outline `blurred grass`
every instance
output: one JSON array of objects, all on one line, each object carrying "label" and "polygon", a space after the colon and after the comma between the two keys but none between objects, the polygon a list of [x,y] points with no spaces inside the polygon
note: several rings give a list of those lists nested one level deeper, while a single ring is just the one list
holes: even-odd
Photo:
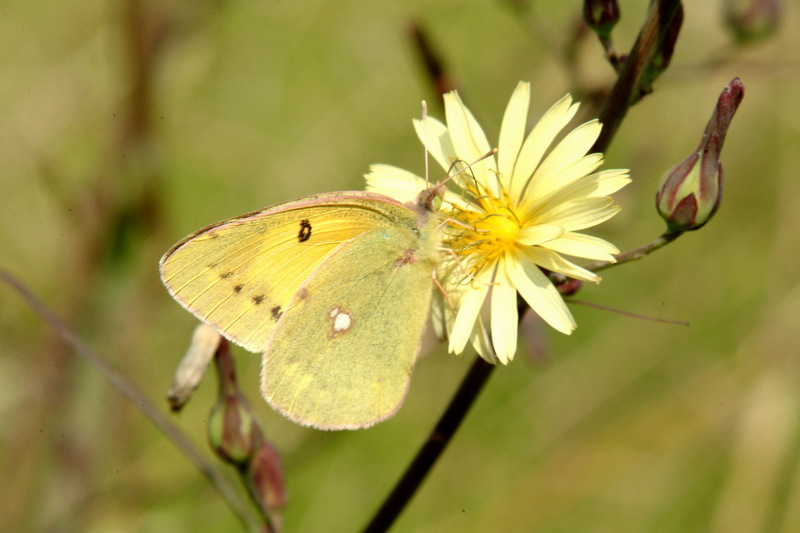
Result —
[{"label": "blurred grass", "polygon": [[[156,271],[157,258],[178,238],[211,222],[313,192],[363,188],[361,176],[370,163],[383,162],[422,172],[422,152],[410,126],[422,98],[433,99],[407,35],[411,20],[424,23],[470,106],[495,139],[503,108],[518,79],[533,81],[533,118],[568,90],[580,95],[608,85],[614,78],[593,38],[579,47],[579,78],[569,75],[556,52],[579,11],[579,2],[536,5],[537,19],[499,2],[171,2],[5,2],[0,20],[0,159],[3,163],[0,229],[0,266],[16,274],[155,400],[163,397],[195,322],[162,290]],[[797,3],[786,2],[780,31],[768,41],[731,54],[720,20],[720,2],[690,3],[672,66],[647,99],[631,110],[607,156],[608,167],[629,167],[636,182],[616,197],[624,210],[600,232],[624,250],[647,242],[663,229],[653,209],[654,189],[662,172],[694,150],[720,91],[734,75],[742,78],[747,91],[723,151],[727,187],[721,211],[710,224],[641,262],[606,271],[600,287],[586,287],[578,297],[639,314],[689,321],[689,328],[627,318],[586,307],[572,306],[580,327],[569,339],[547,332],[549,357],[535,362],[523,353],[495,375],[456,439],[395,529],[399,531],[791,532],[800,530],[800,319],[800,236],[800,179],[800,70]],[[94,371],[63,348],[16,296],[3,289],[0,301],[0,517],[18,531],[241,531],[239,524],[190,464]],[[366,432],[324,433],[293,426],[258,400],[259,357],[238,350],[239,375],[285,463],[290,503],[284,514],[286,531],[352,531],[365,523],[419,445],[470,363],[437,350],[419,362],[407,402],[397,417]],[[202,446],[215,387],[210,379],[176,420]],[[615,33],[618,50],[628,49],[641,21],[643,5],[623,1],[623,21]],[[130,42],[149,43],[149,64],[131,61]]]}]

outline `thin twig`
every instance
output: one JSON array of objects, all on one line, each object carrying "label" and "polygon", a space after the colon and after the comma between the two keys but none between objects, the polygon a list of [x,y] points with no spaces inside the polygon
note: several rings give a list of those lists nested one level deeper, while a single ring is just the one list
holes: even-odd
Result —
[{"label": "thin twig", "polygon": [[22,297],[31,308],[36,312],[52,327],[59,337],[79,355],[91,364],[124,396],[150,420],[201,472],[219,493],[235,515],[252,533],[261,532],[261,527],[250,511],[239,493],[227,478],[200,452],[177,426],[146,396],[139,389],[104,358],[93,350],[74,333],[63,321],[28,290],[15,276],[0,268],[0,278]]},{"label": "thin twig", "polygon": [[666,232],[649,243],[638,248],[616,255],[616,262],[600,261],[591,264],[585,267],[588,271],[597,272],[614,266],[618,266],[622,264],[639,260],[670,243],[682,235],[682,232]]}]

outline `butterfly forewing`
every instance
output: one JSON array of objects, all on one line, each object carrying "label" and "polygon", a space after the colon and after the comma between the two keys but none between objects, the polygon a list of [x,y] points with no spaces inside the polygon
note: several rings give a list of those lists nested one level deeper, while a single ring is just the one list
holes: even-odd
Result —
[{"label": "butterfly forewing", "polygon": [[365,233],[387,224],[387,216],[392,217],[406,209],[399,204],[375,199],[364,193],[330,193],[279,204],[267,209],[218,223],[200,230],[181,241],[166,253],[160,263],[162,280],[175,299],[200,319],[216,327],[228,338],[249,350],[257,352],[265,350],[275,326],[289,303],[309,275],[340,246]]}]

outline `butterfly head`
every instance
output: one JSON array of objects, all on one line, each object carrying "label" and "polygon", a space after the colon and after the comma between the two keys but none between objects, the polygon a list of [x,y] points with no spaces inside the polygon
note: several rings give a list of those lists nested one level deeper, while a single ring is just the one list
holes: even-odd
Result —
[{"label": "butterfly head", "polygon": [[418,195],[415,203],[418,208],[426,212],[434,212],[439,210],[442,205],[445,188],[445,182],[429,187],[421,191]]}]

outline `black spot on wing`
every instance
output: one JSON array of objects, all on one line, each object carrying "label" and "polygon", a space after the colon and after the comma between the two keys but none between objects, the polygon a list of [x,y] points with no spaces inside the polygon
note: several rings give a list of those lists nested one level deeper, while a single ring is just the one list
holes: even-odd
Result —
[{"label": "black spot on wing", "polygon": [[272,318],[277,321],[282,315],[282,310],[280,305],[274,307],[270,310]]},{"label": "black spot on wing", "polygon": [[252,301],[257,305],[258,305],[262,304],[265,300],[265,296],[264,294],[260,294],[252,297]]},{"label": "black spot on wing", "polygon": [[225,271],[219,274],[220,279],[225,279],[230,278],[233,274],[233,272],[231,271]]},{"label": "black spot on wing", "polygon": [[300,228],[298,234],[298,242],[304,242],[308,241],[311,236],[312,228],[310,221],[307,219],[303,219],[300,223]]},{"label": "black spot on wing", "polygon": [[233,292],[237,294],[241,293],[241,292],[244,287],[244,285],[242,284],[238,284],[233,287]]}]

